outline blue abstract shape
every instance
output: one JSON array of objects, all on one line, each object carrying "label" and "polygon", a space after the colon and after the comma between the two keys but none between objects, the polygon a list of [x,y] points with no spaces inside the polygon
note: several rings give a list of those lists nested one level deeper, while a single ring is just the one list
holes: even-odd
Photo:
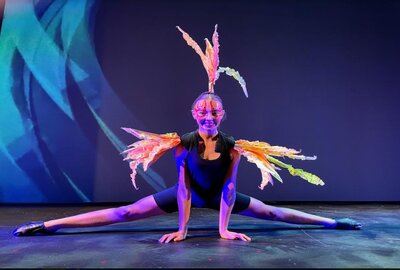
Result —
[{"label": "blue abstract shape", "polygon": [[[136,127],[144,127],[121,102],[105,78],[96,57],[89,27],[93,20],[94,0],[70,1],[66,0],[44,1],[21,0],[17,1],[7,0],[5,6],[2,29],[0,36],[0,126],[4,127],[0,133],[0,159],[4,161],[1,168],[0,183],[0,201],[11,202],[19,201],[32,202],[67,202],[78,201],[87,202],[93,200],[93,196],[96,160],[98,156],[96,144],[100,132],[109,142],[110,146],[120,153],[126,146],[113,130],[118,130],[127,123]],[[139,168],[138,173],[157,191],[166,187],[164,180],[153,170],[144,171]],[[104,105],[113,114],[104,114],[101,110]],[[26,191],[29,186],[31,192],[20,198],[21,194]],[[16,182],[24,185],[11,185]]]}]

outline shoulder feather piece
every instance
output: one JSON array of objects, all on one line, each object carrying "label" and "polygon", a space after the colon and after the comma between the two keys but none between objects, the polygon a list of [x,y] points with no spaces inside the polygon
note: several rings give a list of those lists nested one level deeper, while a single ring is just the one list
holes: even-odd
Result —
[{"label": "shoulder feather piece", "polygon": [[124,160],[130,160],[129,165],[132,171],[131,178],[132,183],[136,190],[137,188],[135,180],[136,174],[136,170],[139,164],[142,164],[144,172],[151,165],[161,157],[165,152],[179,144],[181,140],[177,133],[156,134],[142,131],[130,128],[123,128],[122,129],[127,132],[142,140],[140,140],[130,145],[128,145],[128,149],[122,152],[125,156]]},{"label": "shoulder feather piece", "polygon": [[269,182],[272,186],[273,184],[272,176],[282,183],[282,179],[277,172],[281,168],[287,169],[291,175],[298,176],[315,185],[324,185],[324,182],[317,176],[301,169],[295,169],[292,165],[284,163],[272,156],[281,157],[287,157],[292,159],[311,160],[315,160],[317,156],[310,157],[299,155],[300,151],[280,146],[272,146],[265,142],[241,140],[236,140],[234,149],[238,151],[242,155],[246,157],[248,161],[255,164],[260,169],[262,176],[262,180],[259,187],[262,191]]},{"label": "shoulder feather piece", "polygon": [[219,77],[219,73],[224,73],[231,76],[239,82],[241,86],[246,97],[248,97],[245,80],[240,76],[239,72],[229,67],[219,67],[219,38],[217,30],[217,26],[216,24],[212,38],[212,45],[207,38],[205,38],[206,48],[204,53],[198,44],[191,38],[189,34],[184,31],[177,25],[177,29],[182,33],[183,37],[189,46],[193,48],[200,57],[204,67],[207,73],[209,81],[208,86],[210,93],[214,93],[214,86],[216,81]]}]

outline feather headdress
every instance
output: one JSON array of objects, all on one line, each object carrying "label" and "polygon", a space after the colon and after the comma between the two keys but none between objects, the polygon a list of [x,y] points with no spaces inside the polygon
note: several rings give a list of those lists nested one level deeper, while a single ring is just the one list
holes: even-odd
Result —
[{"label": "feather headdress", "polygon": [[[281,168],[287,169],[292,176],[298,176],[312,184],[317,185],[324,185],[324,183],[318,176],[287,164],[274,157],[287,157],[292,159],[309,160],[315,160],[316,156],[311,157],[300,155],[300,151],[293,149],[280,146],[273,146],[265,142],[258,141],[236,140],[234,149],[247,158],[248,161],[255,164],[261,171],[262,180],[259,188],[262,189],[270,183],[273,184],[272,176],[282,183],[282,179],[277,171]],[[126,155],[124,160],[129,160],[130,167],[132,170],[131,179],[134,186],[137,189],[135,180],[137,167],[142,164],[144,172],[152,164],[160,158],[165,152],[181,143],[181,139],[177,133],[156,134],[129,128],[121,128],[141,140],[128,146],[128,149],[121,153]],[[235,78],[240,84],[246,97],[248,97],[245,81],[236,70],[229,67],[219,67],[219,46],[218,33],[216,24],[212,39],[212,45],[207,38],[205,40],[206,48],[204,53],[197,43],[184,31],[178,25],[177,28],[182,34],[188,45],[192,47],[200,57],[209,79],[208,88],[208,93],[214,93],[214,86],[216,81],[219,77],[220,73],[224,73]]]},{"label": "feather headdress", "polygon": [[240,76],[239,72],[229,67],[219,67],[219,49],[220,45],[219,42],[219,38],[217,30],[217,26],[216,24],[212,38],[212,45],[207,38],[205,38],[206,48],[204,53],[198,44],[191,38],[189,34],[184,31],[177,25],[177,29],[182,33],[183,37],[189,46],[193,48],[200,57],[209,79],[208,84],[208,92],[214,93],[214,86],[216,81],[219,77],[220,73],[224,73],[231,76],[239,82],[241,86],[246,97],[248,97],[245,80]]}]

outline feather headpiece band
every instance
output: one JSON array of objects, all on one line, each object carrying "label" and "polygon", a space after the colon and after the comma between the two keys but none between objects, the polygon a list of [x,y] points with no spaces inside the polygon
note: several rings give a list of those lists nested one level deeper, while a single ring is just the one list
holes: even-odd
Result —
[{"label": "feather headpiece band", "polygon": [[205,38],[206,48],[204,53],[198,44],[191,38],[189,34],[184,31],[177,25],[177,29],[182,33],[183,37],[189,46],[193,48],[200,57],[209,79],[208,86],[208,93],[214,93],[214,86],[216,81],[219,77],[220,73],[224,73],[231,76],[239,82],[241,86],[246,97],[248,97],[245,80],[240,76],[239,72],[229,67],[219,67],[219,49],[220,45],[219,42],[217,29],[217,25],[215,25],[215,29],[212,38],[212,45],[207,38]]}]

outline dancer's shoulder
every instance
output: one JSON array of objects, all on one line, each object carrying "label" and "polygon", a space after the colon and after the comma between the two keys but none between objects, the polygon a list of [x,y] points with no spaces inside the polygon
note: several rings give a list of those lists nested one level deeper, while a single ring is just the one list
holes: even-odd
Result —
[{"label": "dancer's shoulder", "polygon": [[197,145],[198,141],[197,135],[197,131],[193,131],[184,134],[180,136],[181,142],[181,144],[185,149],[190,150],[196,145]]},{"label": "dancer's shoulder", "polygon": [[220,139],[224,141],[224,143],[226,143],[229,147],[230,148],[234,147],[235,143],[235,141],[234,137],[225,133],[221,131],[219,131]]}]

